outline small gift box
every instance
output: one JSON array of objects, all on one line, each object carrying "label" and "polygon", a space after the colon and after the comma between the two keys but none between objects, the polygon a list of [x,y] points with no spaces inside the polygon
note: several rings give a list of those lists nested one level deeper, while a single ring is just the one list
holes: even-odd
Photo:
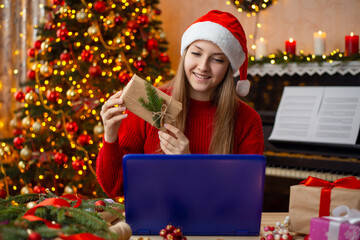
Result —
[{"label": "small gift box", "polygon": [[153,86],[148,82],[142,79],[135,74],[124,89],[121,97],[124,102],[123,104],[127,109],[157,128],[162,129],[163,123],[170,123],[174,122],[176,117],[182,109],[182,104],[174,99],[170,96],[158,89]]},{"label": "small gift box", "polygon": [[346,205],[351,208],[360,209],[360,180],[358,180],[354,177],[349,177],[336,180],[332,183],[315,177],[309,177],[300,183],[300,185],[290,186],[290,193],[289,214],[291,221],[290,220],[289,230],[296,233],[309,234],[310,224],[311,219],[316,217],[329,216],[331,211],[336,207],[342,205]]},{"label": "small gift box", "polygon": [[351,209],[346,206],[339,206],[332,211],[332,217],[311,218],[310,232],[309,236],[310,240],[360,240],[360,211],[355,209]]}]

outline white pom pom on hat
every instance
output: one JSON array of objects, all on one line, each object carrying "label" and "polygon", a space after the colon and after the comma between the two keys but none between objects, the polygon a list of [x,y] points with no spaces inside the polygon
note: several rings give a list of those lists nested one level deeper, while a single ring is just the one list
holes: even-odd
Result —
[{"label": "white pom pom on hat", "polygon": [[236,91],[239,96],[245,96],[249,93],[250,83],[247,79],[247,69],[248,63],[247,54],[246,35],[240,23],[236,17],[229,13],[216,10],[212,10],[198,19],[186,29],[182,37],[181,44],[181,56],[187,47],[193,42],[197,40],[206,40],[214,43],[222,50],[229,60],[233,71],[235,74],[238,70],[240,79],[237,83],[236,87]]}]

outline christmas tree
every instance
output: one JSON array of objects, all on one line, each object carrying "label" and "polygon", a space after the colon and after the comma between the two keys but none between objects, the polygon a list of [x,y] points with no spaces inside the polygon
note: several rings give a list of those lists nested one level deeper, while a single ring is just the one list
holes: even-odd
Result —
[{"label": "christmas tree", "polygon": [[36,28],[38,37],[27,53],[31,62],[31,66],[27,74],[28,80],[15,94],[15,99],[21,103],[9,125],[13,128],[14,138],[0,140],[0,196],[44,192],[47,187],[58,195],[64,193],[78,193],[90,197],[105,196],[96,181],[94,168],[98,151],[102,145],[103,128],[99,112],[104,102],[113,94],[124,87],[135,73],[155,85],[172,78],[167,50],[167,42],[159,19],[161,12],[157,7],[157,0],[52,0],[51,5],[46,7],[46,16]]}]

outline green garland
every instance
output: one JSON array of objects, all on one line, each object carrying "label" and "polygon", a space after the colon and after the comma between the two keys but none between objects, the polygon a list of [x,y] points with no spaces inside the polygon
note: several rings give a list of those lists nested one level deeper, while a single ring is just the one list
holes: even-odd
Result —
[{"label": "green garland", "polygon": [[237,7],[240,12],[243,11],[252,13],[253,12],[258,12],[265,9],[271,5],[273,1],[271,0],[231,0],[231,3]]}]

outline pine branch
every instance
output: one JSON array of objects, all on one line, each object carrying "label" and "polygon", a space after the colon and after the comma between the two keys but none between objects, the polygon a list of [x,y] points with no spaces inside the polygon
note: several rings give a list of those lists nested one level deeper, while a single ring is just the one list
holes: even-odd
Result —
[{"label": "pine branch", "polygon": [[89,229],[90,229],[95,232],[98,231],[107,231],[108,227],[106,222],[102,219],[95,213],[85,211],[80,209],[72,208],[66,208],[68,216],[70,213],[71,217],[71,220],[75,223],[82,225]]},{"label": "pine branch", "polygon": [[12,207],[3,208],[5,209],[0,210],[0,222],[4,221],[8,221],[16,219],[19,215],[21,215],[25,213],[26,209],[19,208],[14,206],[10,206]]},{"label": "pine branch", "polygon": [[39,195],[34,193],[30,193],[32,194],[28,194],[13,196],[9,196],[7,199],[0,201],[0,208],[4,208],[10,205],[11,205],[12,200],[13,201],[19,204],[27,203],[32,201],[36,201],[39,200]]}]

